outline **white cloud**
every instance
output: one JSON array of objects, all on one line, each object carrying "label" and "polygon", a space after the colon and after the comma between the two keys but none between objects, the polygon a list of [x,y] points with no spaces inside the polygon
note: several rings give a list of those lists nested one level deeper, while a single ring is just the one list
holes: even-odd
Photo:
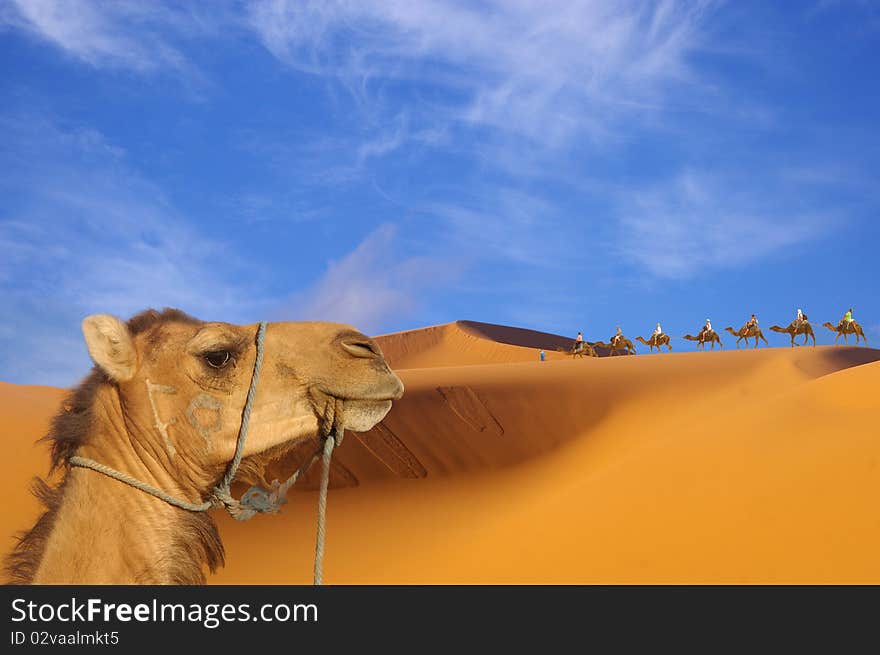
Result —
[{"label": "white cloud", "polygon": [[88,360],[79,337],[79,321],[88,313],[109,312],[125,318],[148,307],[174,306],[206,319],[238,321],[256,320],[266,303],[259,292],[259,272],[241,262],[230,245],[200,232],[180,216],[158,187],[129,170],[124,152],[93,130],[61,129],[49,121],[0,117],[0,128],[8,146],[0,155],[0,163],[6,172],[0,183],[0,190],[9,200],[0,211],[0,288],[9,317],[6,322],[15,326],[14,338],[0,340],[0,379],[22,382],[68,384],[88,369]]},{"label": "white cloud", "polygon": [[433,215],[441,218],[446,227],[440,240],[450,251],[469,255],[474,259],[478,259],[544,268],[564,264],[573,243],[579,241],[578,235],[573,233],[574,223],[565,217],[550,201],[518,189],[495,185],[484,188],[475,198],[457,197],[455,203],[429,205],[427,209]]},{"label": "white cloud", "polygon": [[[747,264],[778,251],[818,237],[836,222],[830,216],[817,210],[783,211],[761,194],[763,185],[737,186],[735,181],[688,170],[662,185],[628,194],[620,199],[620,232],[617,239],[617,250],[628,259],[655,276],[665,278],[684,278],[692,276],[707,268],[724,268]],[[764,196],[785,196],[785,190],[774,183]]]},{"label": "white cloud", "polygon": [[392,129],[383,133],[372,139],[365,142],[358,147],[357,154],[357,161],[358,167],[362,167],[371,157],[382,157],[392,152],[405,143],[407,136],[408,128],[408,124],[406,113],[401,113],[394,122],[395,124]]},{"label": "white cloud", "polygon": [[251,21],[265,46],[277,57],[303,72],[337,75],[359,97],[367,96],[372,80],[404,79],[431,83],[448,89],[462,98],[458,106],[446,108],[456,120],[490,127],[560,145],[568,135],[583,133],[602,139],[627,116],[656,107],[676,84],[695,81],[686,57],[701,45],[703,17],[711,2],[683,3],[666,0],[649,4],[616,0],[542,3],[509,0],[468,6],[455,2],[357,1],[302,2],[298,0],[257,0],[250,4]]},{"label": "white cloud", "polygon": [[217,6],[208,14],[196,5],[118,0],[111,2],[95,2],[88,0],[12,0],[11,6],[0,14],[0,22],[23,30],[54,45],[73,57],[96,67],[128,69],[141,73],[170,69],[196,76],[194,69],[174,41],[178,37],[190,38],[209,33],[216,33],[225,20],[225,9]]},{"label": "white cloud", "polygon": [[323,320],[350,324],[367,333],[375,333],[385,328],[389,320],[400,320],[414,311],[420,304],[419,298],[431,285],[447,285],[455,275],[455,268],[447,262],[438,262],[428,257],[415,256],[399,257],[396,252],[397,227],[385,223],[365,237],[357,247],[340,259],[329,263],[326,272],[309,290],[292,298],[279,312],[279,320]]}]

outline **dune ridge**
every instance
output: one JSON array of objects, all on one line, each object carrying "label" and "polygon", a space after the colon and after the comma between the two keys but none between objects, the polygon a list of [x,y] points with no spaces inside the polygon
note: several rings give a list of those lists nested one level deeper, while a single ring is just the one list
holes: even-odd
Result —
[{"label": "dune ridge", "polygon": [[[537,362],[533,336],[484,324],[457,322],[377,338],[408,389],[383,422],[367,433],[349,435],[335,457],[329,506],[325,578],[328,583],[617,582],[880,583],[880,526],[875,508],[880,500],[880,436],[875,428],[880,404],[880,350],[853,347],[771,348],[574,360],[548,350],[549,362]],[[309,583],[314,543],[315,493],[293,493],[281,514],[238,524],[216,512],[227,550],[227,565],[211,583]],[[0,384],[4,439],[13,444],[17,462],[2,484],[13,511],[3,516],[4,534],[29,526],[36,514],[36,503],[28,497],[26,480],[47,468],[46,450],[32,444],[44,431],[62,396],[62,390]],[[304,481],[303,490],[315,487],[314,471]],[[287,471],[297,462],[280,462]]]},{"label": "dune ridge", "polygon": [[[558,350],[568,351],[574,343],[574,338],[523,328],[499,325],[468,320],[460,320],[449,323],[413,330],[381,335],[375,337],[391,366],[396,369],[415,368],[427,368],[497,363],[530,362],[539,361],[538,351],[544,349],[546,361],[566,359],[569,355]],[[597,347],[598,357],[610,356],[608,348]],[[596,342],[586,341],[591,345]]]},{"label": "dune ridge", "polygon": [[495,363],[530,362],[538,361],[538,350],[544,349],[547,360],[565,359],[566,355],[555,351],[556,347],[569,348],[574,339],[553,334],[468,321],[456,321],[450,323],[414,330],[382,335],[375,337],[391,367],[396,369],[448,367]]}]

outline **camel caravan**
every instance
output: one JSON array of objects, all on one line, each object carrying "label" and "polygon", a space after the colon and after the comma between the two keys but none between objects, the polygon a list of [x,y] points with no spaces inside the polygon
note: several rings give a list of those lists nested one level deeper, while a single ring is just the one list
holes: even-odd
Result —
[{"label": "camel caravan", "polygon": [[[9,582],[21,584],[199,584],[224,563],[224,551],[214,519],[206,510],[217,506],[241,521],[259,512],[277,513],[290,483],[323,453],[322,494],[329,479],[329,454],[346,430],[365,432],[381,421],[404,391],[402,382],[389,367],[375,342],[350,326],[319,322],[284,322],[243,325],[200,321],[178,310],[146,311],[125,322],[109,315],[90,315],[81,325],[95,368],[68,396],[43,440],[51,446],[51,468],[56,484],[37,479],[33,490],[46,509],[32,528],[22,535],[5,563]],[[284,483],[266,480],[268,466],[299,446],[316,445],[316,455]],[[238,500],[229,492],[232,481],[255,484]],[[320,551],[322,546],[322,524],[318,530]]]},{"label": "camel caravan", "polygon": [[[602,341],[590,342],[583,340],[582,333],[578,332],[576,340],[569,349],[557,348],[558,352],[564,352],[574,358],[587,357],[599,357],[604,350],[608,356],[623,355],[633,355],[637,353],[632,342],[624,336],[618,325],[615,333],[607,343]],[[791,346],[808,345],[811,339],[814,348],[816,344],[815,334],[807,315],[798,308],[796,318],[786,326],[772,325],[769,329],[773,332],[789,335]],[[749,320],[738,330],[729,325],[724,330],[737,339],[735,345],[738,349],[743,341],[748,346],[753,339],[753,348],[758,348],[760,342],[769,347],[769,343],[758,324],[757,317],[753,313]],[[861,325],[852,318],[852,311],[851,307],[838,323],[824,322],[823,326],[836,333],[835,345],[842,336],[848,346],[848,335],[854,335],[857,346],[862,340],[867,347],[868,342]],[[720,335],[712,327],[710,319],[707,318],[704,324],[696,335],[686,334],[682,336],[683,340],[694,342],[701,351],[708,345],[714,350],[716,344],[723,349]],[[662,330],[659,322],[649,338],[638,336],[634,339],[649,348],[649,352],[653,352],[655,348],[661,353],[661,346],[666,348],[668,352],[672,351],[671,337]],[[801,345],[794,339],[799,336],[804,336]]]}]

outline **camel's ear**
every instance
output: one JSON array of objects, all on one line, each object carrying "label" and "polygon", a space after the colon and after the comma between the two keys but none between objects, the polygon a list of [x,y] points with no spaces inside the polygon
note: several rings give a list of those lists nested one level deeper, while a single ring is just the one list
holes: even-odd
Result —
[{"label": "camel's ear", "polygon": [[85,318],[82,323],[82,328],[89,353],[97,365],[109,376],[114,380],[120,382],[125,382],[132,379],[137,369],[137,352],[128,329],[126,325],[116,317],[106,314],[96,314]]}]

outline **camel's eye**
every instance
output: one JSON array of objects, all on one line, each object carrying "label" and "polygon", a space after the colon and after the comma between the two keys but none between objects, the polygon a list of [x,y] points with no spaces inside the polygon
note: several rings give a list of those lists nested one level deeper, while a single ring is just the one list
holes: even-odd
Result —
[{"label": "camel's eye", "polygon": [[208,365],[217,369],[224,368],[232,359],[229,351],[222,350],[205,353],[203,356]]}]

